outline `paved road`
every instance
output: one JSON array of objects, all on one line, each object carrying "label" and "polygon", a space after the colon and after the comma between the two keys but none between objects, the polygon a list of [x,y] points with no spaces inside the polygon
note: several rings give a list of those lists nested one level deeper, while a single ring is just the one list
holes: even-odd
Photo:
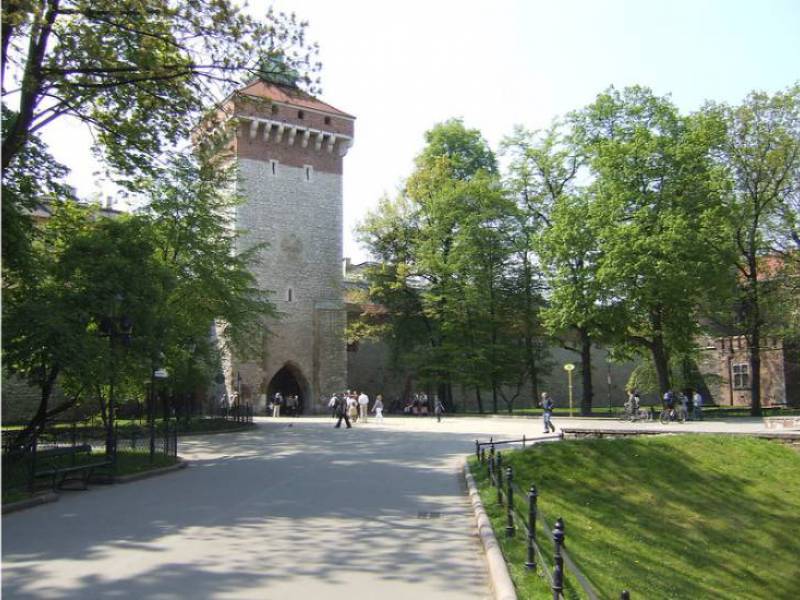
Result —
[{"label": "paved road", "polygon": [[[181,441],[181,454],[192,462],[188,470],[124,485],[96,486],[89,492],[64,493],[60,501],[3,517],[3,598],[130,598],[367,599],[483,599],[489,597],[485,564],[474,529],[459,470],[461,458],[472,450],[475,436],[533,436],[540,432],[541,420],[497,418],[451,418],[440,424],[431,418],[400,418],[334,431],[328,418],[260,420],[256,431],[191,438]],[[760,421],[733,424],[705,422],[690,427],[718,431],[760,430]],[[594,421],[597,426],[626,426],[618,423]],[[575,419],[570,424],[583,425],[588,422]]]}]

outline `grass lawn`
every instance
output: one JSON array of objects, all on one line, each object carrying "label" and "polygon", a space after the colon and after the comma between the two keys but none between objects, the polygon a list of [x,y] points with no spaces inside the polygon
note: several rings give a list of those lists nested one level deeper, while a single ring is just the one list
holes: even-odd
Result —
[{"label": "grass lawn", "polygon": [[[698,435],[586,440],[545,444],[522,451],[504,452],[504,462],[513,466],[517,484],[525,490],[534,482],[539,490],[539,507],[551,525],[560,515],[566,522],[566,548],[604,598],[618,598],[622,589],[630,590],[632,598],[742,598],[797,599],[800,579],[800,452],[771,441],[743,437]],[[523,598],[548,597],[533,587],[523,587],[524,567],[510,569]],[[485,472],[473,464],[473,472],[481,489],[487,486]],[[519,534],[511,553],[524,552],[524,538]],[[496,496],[489,491],[484,497],[489,510]],[[523,498],[517,498],[520,510],[526,511]],[[498,538],[503,544],[504,532],[498,529]],[[544,545],[552,555],[551,540]]]},{"label": "grass lawn", "polygon": [[[165,467],[177,463],[177,458],[157,453],[151,466],[149,452],[123,451],[118,451],[116,476],[120,476],[132,474]],[[5,504],[30,498],[31,494],[26,488],[27,482],[25,465],[16,465],[12,469],[4,466],[2,477],[2,503]],[[90,454],[82,454],[76,455],[75,460],[76,465],[97,461],[106,455],[97,452]],[[72,463],[70,457],[64,456],[49,462],[69,467]],[[42,491],[49,481],[43,477],[37,481],[37,491]]]}]

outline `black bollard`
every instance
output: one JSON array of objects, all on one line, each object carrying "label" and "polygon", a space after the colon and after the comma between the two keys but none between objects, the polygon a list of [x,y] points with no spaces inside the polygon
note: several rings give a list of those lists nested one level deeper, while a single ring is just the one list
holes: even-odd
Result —
[{"label": "black bollard", "polygon": [[502,455],[498,450],[496,457],[495,471],[497,491],[497,500],[498,504],[503,505],[503,476]]},{"label": "black bollard", "polygon": [[507,524],[505,529],[507,537],[514,537],[515,533],[515,527],[513,519],[513,474],[512,467],[510,466],[506,469],[507,501]]},{"label": "black bollard", "polygon": [[556,522],[553,530],[554,552],[554,565],[552,591],[553,591],[553,600],[559,600],[563,590],[563,584],[564,576],[563,565],[562,546],[564,541],[565,535],[563,519],[559,518]]},{"label": "black bollard", "polygon": [[476,438],[475,443],[476,459],[479,460],[480,460],[480,444],[478,440]]},{"label": "black bollard", "polygon": [[535,485],[531,485],[528,495],[528,505],[529,509],[528,520],[527,559],[525,565],[528,570],[535,570],[536,566],[535,551],[536,524],[537,512],[537,501],[538,495]]},{"label": "black bollard", "polygon": [[522,444],[523,450],[526,446],[526,437],[523,433],[522,442]]},{"label": "black bollard", "polygon": [[623,590],[621,594],[621,600],[630,600],[630,594],[627,590]]}]

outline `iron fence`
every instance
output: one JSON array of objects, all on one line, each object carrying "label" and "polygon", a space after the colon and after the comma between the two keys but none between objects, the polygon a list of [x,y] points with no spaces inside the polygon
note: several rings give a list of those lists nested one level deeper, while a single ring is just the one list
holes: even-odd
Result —
[{"label": "iron fence", "polygon": [[178,451],[178,434],[176,421],[170,421],[152,427],[133,425],[115,427],[114,436],[109,436],[107,428],[93,425],[88,422],[51,423],[30,443],[22,448],[12,446],[14,432],[5,432],[3,438],[2,465],[3,498],[8,498],[35,493],[44,487],[58,488],[68,474],[74,474],[82,478],[84,485],[89,482],[113,482],[116,476],[132,466],[160,461],[162,457],[176,458]]},{"label": "iron fence", "polygon": [[[553,600],[565,599],[565,565],[586,596],[591,600],[598,600],[602,597],[584,574],[565,550],[566,526],[564,519],[560,517],[555,521],[551,530],[538,505],[538,490],[533,482],[526,493],[515,483],[512,465],[504,466],[501,452],[496,449],[497,445],[522,444],[523,449],[529,441],[523,435],[522,439],[484,442],[475,441],[476,457],[480,465],[486,467],[488,480],[497,493],[496,502],[505,509],[505,535],[510,538],[516,537],[518,530],[524,533],[526,540],[526,569],[532,573],[540,573],[547,581],[553,593]],[[537,534],[537,524],[546,537],[551,538],[553,543],[552,559],[547,555]],[[621,593],[620,599],[629,600],[631,594],[626,590]],[[520,510],[518,499],[526,499],[525,510]]]}]

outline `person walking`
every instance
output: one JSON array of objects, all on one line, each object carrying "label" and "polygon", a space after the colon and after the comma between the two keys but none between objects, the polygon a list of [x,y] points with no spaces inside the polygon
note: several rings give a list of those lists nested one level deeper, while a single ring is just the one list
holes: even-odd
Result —
[{"label": "person walking", "polygon": [[383,408],[384,408],[382,400],[382,394],[377,394],[373,408],[373,412],[375,413],[376,419],[379,422],[383,422]]},{"label": "person walking", "polygon": [[280,409],[283,402],[283,397],[281,392],[276,392],[273,398],[273,413],[272,415],[274,419],[280,417]]},{"label": "person walking", "polygon": [[331,417],[336,419],[337,415],[337,407],[336,409],[337,404],[338,396],[337,394],[333,394],[330,398],[328,402],[328,407],[331,411]]},{"label": "person walking", "polygon": [[437,419],[437,422],[441,422],[442,415],[445,411],[444,405],[441,400],[437,397],[434,402],[434,412]]},{"label": "person walking", "polygon": [[694,411],[694,420],[702,420],[703,418],[702,412],[703,400],[702,396],[698,390],[695,390],[692,398]]},{"label": "person walking", "polygon": [[368,413],[369,397],[363,390],[358,397],[359,419],[364,423],[368,423]]},{"label": "person walking", "polygon": [[343,395],[338,394],[334,397],[336,398],[335,407],[334,406],[335,413],[338,418],[335,428],[340,428],[342,420],[344,420],[346,424],[347,428],[351,428],[351,424],[347,412],[347,401]]},{"label": "person walking", "polygon": [[541,405],[543,409],[544,427],[544,433],[555,432],[556,429],[552,423],[552,415],[554,404],[552,399],[547,392],[543,392],[541,398]]},{"label": "person walking", "polygon": [[347,396],[346,401],[347,411],[350,418],[354,423],[358,421],[357,395],[354,391],[353,393]]}]

